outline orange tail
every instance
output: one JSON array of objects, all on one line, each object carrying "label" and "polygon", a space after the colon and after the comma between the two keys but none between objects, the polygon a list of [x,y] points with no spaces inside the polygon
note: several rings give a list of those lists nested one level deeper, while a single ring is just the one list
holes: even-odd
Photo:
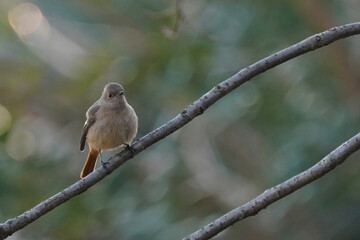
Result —
[{"label": "orange tail", "polygon": [[83,168],[81,172],[80,177],[83,178],[87,176],[89,174],[94,171],[95,167],[95,165],[97,158],[99,154],[99,151],[91,148],[90,149],[87,159]]}]

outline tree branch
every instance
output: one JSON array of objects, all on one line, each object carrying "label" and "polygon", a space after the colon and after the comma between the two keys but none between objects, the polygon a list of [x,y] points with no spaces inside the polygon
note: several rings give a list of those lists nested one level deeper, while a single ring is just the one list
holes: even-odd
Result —
[{"label": "tree branch", "polygon": [[[196,117],[201,114],[218,100],[242,84],[248,81],[252,78],[280,64],[305,53],[320,48],[340,39],[348,37],[353,35],[360,34],[360,23],[354,23],[332,28],[324,32],[317,34],[259,61],[244,69],[216,86],[190,105],[174,118],[167,123],[149,133],[133,144],[132,147],[135,155],[179,129]],[[21,229],[45,214],[63,203],[80,194],[101,180],[130,159],[131,153],[128,149],[113,156],[105,167],[100,167],[91,174],[37,205],[31,209],[16,217],[8,220],[4,223],[0,224],[0,239],[4,239],[20,229]]]},{"label": "tree branch", "polygon": [[310,168],[278,185],[269,189],[245,204],[235,209],[234,209],[188,236],[182,240],[202,240],[209,239],[234,224],[248,217],[253,216],[271,204],[323,176],[345,161],[351,154],[360,149],[360,133],[359,133],[344,143],[325,157],[315,165]]}]

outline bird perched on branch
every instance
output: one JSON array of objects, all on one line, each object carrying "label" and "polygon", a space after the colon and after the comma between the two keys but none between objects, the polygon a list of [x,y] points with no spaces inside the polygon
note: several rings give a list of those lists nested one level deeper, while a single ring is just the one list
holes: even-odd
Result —
[{"label": "bird perched on branch", "polygon": [[137,133],[138,127],[138,118],[133,108],[127,103],[123,87],[117,83],[110,83],[105,86],[101,97],[87,110],[86,115],[87,120],[84,125],[80,142],[80,149],[82,152],[85,148],[85,142],[87,142],[89,146],[89,153],[84,166],[79,177],[83,178],[92,172],[95,168],[96,161],[99,155],[102,163],[104,163],[101,158],[101,151],[113,149],[125,145],[126,147],[130,147],[130,145]]}]

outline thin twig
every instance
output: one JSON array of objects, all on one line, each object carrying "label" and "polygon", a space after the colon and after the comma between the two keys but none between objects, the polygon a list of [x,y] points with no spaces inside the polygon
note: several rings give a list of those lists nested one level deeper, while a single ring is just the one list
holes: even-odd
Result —
[{"label": "thin twig", "polygon": [[[252,65],[240,71],[236,74],[216,86],[189,106],[174,118],[167,123],[149,133],[133,144],[132,146],[135,155],[179,129],[196,117],[201,114],[218,100],[242,84],[248,81],[252,78],[280,64],[305,53],[320,48],[340,39],[348,37],[353,35],[360,34],[360,23],[354,23],[332,28],[324,32],[317,34],[272,55],[259,61]],[[55,195],[40,203],[31,209],[16,217],[8,220],[4,223],[0,224],[0,239],[4,239],[20,229],[21,229],[58,206],[85,191],[115,170],[117,168],[129,160],[132,154],[127,150],[113,156],[105,167],[100,167],[91,174],[68,187]]]},{"label": "thin twig", "polygon": [[360,133],[359,133],[347,141],[340,146],[325,157],[315,165],[303,172],[295,176],[276,186],[269,189],[245,204],[237,208],[232,210],[221,217],[217,219],[188,236],[182,240],[204,240],[209,239],[234,224],[248,217],[253,216],[271,204],[323,176],[345,161],[351,154],[360,149]]}]

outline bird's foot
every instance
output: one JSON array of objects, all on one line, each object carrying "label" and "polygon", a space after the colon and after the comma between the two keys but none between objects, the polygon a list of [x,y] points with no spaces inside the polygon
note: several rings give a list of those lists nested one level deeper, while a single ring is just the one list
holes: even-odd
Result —
[{"label": "bird's foot", "polygon": [[131,157],[132,159],[135,155],[135,149],[131,147],[128,143],[123,144],[125,145],[125,149],[130,151]]}]

